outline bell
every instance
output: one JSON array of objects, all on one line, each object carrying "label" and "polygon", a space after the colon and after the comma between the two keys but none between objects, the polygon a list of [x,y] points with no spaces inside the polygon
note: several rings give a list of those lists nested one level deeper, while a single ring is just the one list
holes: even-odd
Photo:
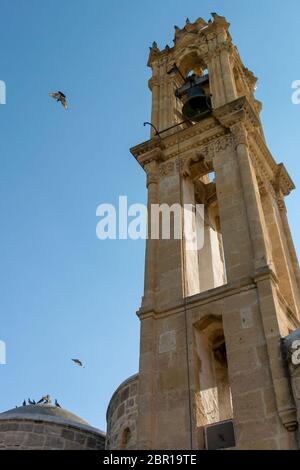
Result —
[{"label": "bell", "polygon": [[200,121],[207,113],[211,111],[211,105],[209,96],[205,95],[202,87],[198,85],[192,87],[187,91],[186,96],[182,110],[182,115],[187,119],[196,122]]},{"label": "bell", "polygon": [[193,75],[186,80],[185,84],[176,91],[176,97],[180,99],[183,103],[182,113],[185,118],[190,121],[197,122],[204,118],[212,109],[210,96],[206,94],[203,87],[209,83],[209,79],[208,75],[200,77]]}]

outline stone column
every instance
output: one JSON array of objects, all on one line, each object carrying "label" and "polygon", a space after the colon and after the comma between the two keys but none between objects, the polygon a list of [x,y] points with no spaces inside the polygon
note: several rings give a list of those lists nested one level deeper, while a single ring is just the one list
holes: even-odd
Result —
[{"label": "stone column", "polygon": [[182,177],[183,221],[184,239],[183,248],[184,252],[183,256],[184,282],[185,282],[184,293],[186,297],[199,293],[200,289],[199,282],[199,270],[198,261],[197,238],[196,213],[195,212],[195,191],[193,182],[187,177]]},{"label": "stone column", "polygon": [[207,64],[208,72],[210,79],[209,83],[210,87],[210,92],[212,96],[211,98],[212,102],[212,107],[215,108],[218,106],[218,90],[216,80],[214,79],[215,73],[215,66],[214,61],[212,55],[208,55],[208,62]]},{"label": "stone column", "polygon": [[268,355],[269,364],[276,403],[276,410],[285,429],[290,433],[294,435],[297,428],[297,422],[295,406],[284,361],[280,350],[280,346],[281,335],[279,327],[278,318],[279,314],[278,309],[277,289],[276,280],[272,274],[262,274],[255,278],[258,293],[259,305]]},{"label": "stone column", "polygon": [[[181,222],[182,218],[181,207],[181,198],[180,175],[179,170],[174,159],[160,163],[159,174],[158,193],[160,208],[169,212],[170,216],[170,236],[168,240],[161,235],[158,244],[157,269],[159,276],[159,288],[157,298],[157,308],[166,308],[167,305],[182,301],[183,297],[183,291],[182,264],[183,260],[182,251],[182,237],[175,237],[173,232],[174,220],[181,234]],[[164,222],[168,225],[167,217]]]},{"label": "stone column", "polygon": [[248,146],[246,129],[242,123],[238,123],[231,127],[231,130],[234,137],[238,162],[240,170],[241,182],[243,190],[243,196],[247,214],[247,221],[249,229],[254,257],[254,268],[255,272],[267,267],[271,267],[267,246],[268,235],[265,225],[264,217],[260,200],[258,186],[256,177],[249,153]]},{"label": "stone column", "polygon": [[248,223],[244,200],[239,168],[232,135],[226,135],[217,140],[215,144],[215,154],[213,164],[216,177],[216,186],[219,209],[220,222],[223,242],[227,278],[228,282],[235,281],[239,281],[243,278],[250,278],[253,272],[253,255]]},{"label": "stone column", "polygon": [[261,188],[261,199],[267,228],[270,239],[272,253],[272,257],[276,271],[280,291],[291,307],[295,310],[296,306],[297,292],[294,292],[296,286],[294,286],[293,271],[290,265],[289,254],[287,248],[287,238],[283,232],[281,220],[276,201],[270,192],[272,190],[268,188]]},{"label": "stone column", "polygon": [[279,197],[277,200],[279,211],[284,231],[286,236],[287,244],[292,263],[293,269],[297,284],[298,290],[298,295],[300,292],[300,272],[298,260],[290,229],[288,220],[287,215],[287,211],[285,203],[283,197]]},{"label": "stone column", "polygon": [[151,206],[158,203],[158,174],[157,176],[158,166],[157,161],[153,160],[144,166],[147,176],[148,202],[147,206],[148,210],[148,236],[146,244],[145,265],[144,295],[142,302],[142,309],[149,308],[153,308],[155,304],[155,296],[157,279],[156,266],[157,254],[158,240],[152,239],[151,234]]},{"label": "stone column", "polygon": [[226,29],[223,25],[219,25],[216,29],[216,33],[208,35],[208,67],[210,78],[213,107],[217,108],[236,99],[237,95],[236,87],[230,57],[232,49],[232,45],[228,38],[228,34]]},{"label": "stone column", "polygon": [[137,430],[137,449],[142,449],[146,450],[155,448],[156,430],[156,423],[157,417],[156,408],[157,386],[156,343],[156,320],[152,314],[140,315],[141,324],[140,337],[140,350],[139,373],[139,384]]},{"label": "stone column", "polygon": [[233,101],[237,98],[237,93],[236,88],[235,81],[232,68],[230,61],[230,57],[231,51],[233,46],[227,42],[220,44],[219,48],[221,68],[221,75],[223,79],[225,95],[227,103]]},{"label": "stone column", "polygon": [[224,88],[222,80],[221,72],[221,68],[219,56],[216,50],[211,50],[208,54],[208,69],[210,80],[210,86],[212,97],[212,103],[214,109],[220,107],[226,103]]},{"label": "stone column", "polygon": [[[160,89],[159,80],[157,75],[154,73],[159,73],[154,69],[152,78],[149,81],[149,87],[152,92],[152,107],[151,122],[158,130],[159,126],[159,109]],[[151,137],[155,136],[154,135],[154,130],[155,129],[151,128]]]},{"label": "stone column", "polygon": [[219,237],[216,228],[212,227],[209,222],[209,211],[205,208],[204,237],[204,246],[198,251],[200,284],[200,293],[220,286],[224,284],[224,266],[221,258]]}]

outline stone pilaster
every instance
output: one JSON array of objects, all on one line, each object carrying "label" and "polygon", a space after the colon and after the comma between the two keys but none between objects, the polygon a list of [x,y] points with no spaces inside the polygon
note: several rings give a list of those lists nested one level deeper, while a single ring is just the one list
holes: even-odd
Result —
[{"label": "stone pilaster", "polygon": [[243,192],[243,196],[247,214],[247,220],[251,241],[254,260],[254,272],[256,272],[267,267],[272,267],[267,248],[268,243],[267,241],[268,235],[265,226],[263,211],[261,205],[257,181],[254,169],[251,160],[248,147],[247,132],[244,125],[241,122],[231,127],[231,131],[234,137],[235,144],[238,162],[240,170],[242,188]]},{"label": "stone pilaster", "polygon": [[148,202],[147,201],[148,217],[148,237],[146,243],[145,265],[144,294],[142,301],[142,308],[154,308],[155,304],[156,283],[157,277],[156,273],[158,241],[151,238],[151,206],[158,203],[158,163],[154,160],[145,165],[144,169],[145,169],[147,176]]}]

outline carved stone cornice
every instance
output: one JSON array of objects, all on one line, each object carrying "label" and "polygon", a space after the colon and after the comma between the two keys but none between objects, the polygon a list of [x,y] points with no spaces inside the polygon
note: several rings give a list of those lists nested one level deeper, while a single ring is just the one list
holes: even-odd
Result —
[{"label": "carved stone cornice", "polygon": [[225,150],[227,146],[233,143],[232,137],[228,132],[227,124],[233,126],[241,121],[245,123],[246,127],[251,128],[253,120],[257,123],[256,118],[249,102],[246,97],[242,97],[213,111],[213,115],[206,118],[190,127],[179,130],[175,128],[173,134],[168,134],[165,138],[161,133],[161,138],[157,136],[149,140],[134,147],[130,150],[133,155],[142,166],[149,160],[154,159],[161,161],[168,160],[179,155],[185,158],[185,155],[195,150],[210,155],[210,161],[214,152]]},{"label": "carved stone cornice", "polygon": [[278,163],[276,173],[274,181],[274,185],[276,193],[281,193],[285,196],[287,196],[294,188],[295,190],[295,186],[285,167],[283,163]]},{"label": "carved stone cornice", "polygon": [[272,195],[275,198],[287,196],[295,187],[283,164],[277,165],[260,133],[257,130],[252,132],[248,133],[250,154],[256,172],[257,178],[261,180]]},{"label": "carved stone cornice", "polygon": [[242,121],[244,122],[247,128],[251,129],[255,128],[259,128],[260,124],[258,116],[256,112],[252,106],[247,96],[242,96],[237,99],[214,110],[213,114],[225,127],[229,128],[235,124]]},{"label": "carved stone cornice", "polygon": [[260,123],[247,97],[242,97],[213,111],[213,115],[206,118],[190,127],[183,129],[174,128],[174,132],[163,137],[156,136],[149,140],[132,148],[131,152],[143,168],[147,162],[154,160],[160,162],[167,161],[180,157],[181,167],[186,175],[190,172],[189,166],[193,163],[194,158],[198,159],[197,154],[202,155],[211,168],[214,155],[218,152],[224,151],[228,146],[239,143],[247,143],[257,176],[266,186],[273,196],[280,191],[286,197],[295,187],[283,164],[277,165],[260,132]]},{"label": "carved stone cornice", "polygon": [[158,137],[154,137],[154,138],[131,148],[130,151],[132,154],[143,168],[152,161],[164,161],[164,146],[162,140]]},{"label": "carved stone cornice", "polygon": [[153,161],[159,161],[163,160],[163,154],[161,150],[161,149],[156,148],[149,151],[138,158],[139,163],[140,163],[143,168],[149,163]]}]

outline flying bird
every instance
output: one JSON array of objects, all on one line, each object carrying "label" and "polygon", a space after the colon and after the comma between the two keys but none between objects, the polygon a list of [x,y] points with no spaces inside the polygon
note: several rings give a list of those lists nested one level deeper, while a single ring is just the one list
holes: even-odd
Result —
[{"label": "flying bird", "polygon": [[79,366],[84,368],[85,367],[82,362],[78,359],[71,359],[75,364]]},{"label": "flying bird", "polygon": [[60,408],[61,408],[60,404],[58,402],[56,398],[55,401],[55,405]]},{"label": "flying bird", "polygon": [[61,102],[61,103],[65,109],[68,109],[68,105],[65,94],[60,91],[57,91],[59,92],[49,93],[49,96],[56,100],[57,102]]}]

